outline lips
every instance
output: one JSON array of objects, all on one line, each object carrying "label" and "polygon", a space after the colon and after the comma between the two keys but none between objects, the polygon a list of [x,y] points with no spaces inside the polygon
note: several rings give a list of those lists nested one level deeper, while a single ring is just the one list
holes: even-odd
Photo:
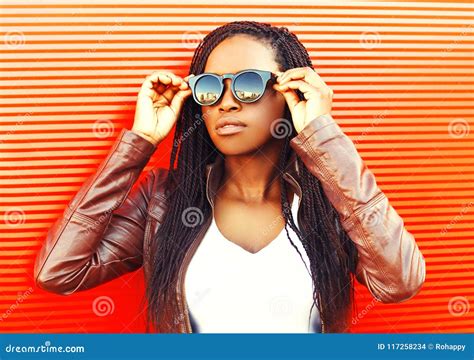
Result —
[{"label": "lips", "polygon": [[236,134],[242,131],[246,128],[246,125],[238,119],[229,117],[230,118],[225,118],[219,119],[216,123],[216,133],[219,135],[231,135]]},{"label": "lips", "polygon": [[221,118],[216,122],[216,126],[215,129],[217,130],[226,126],[229,126],[230,128],[230,125],[235,126],[246,126],[244,123],[239,120],[235,118]]}]

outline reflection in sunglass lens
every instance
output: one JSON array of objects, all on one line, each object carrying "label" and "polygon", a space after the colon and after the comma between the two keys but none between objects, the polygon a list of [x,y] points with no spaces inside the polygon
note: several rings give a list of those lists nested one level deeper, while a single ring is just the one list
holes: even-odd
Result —
[{"label": "reflection in sunglass lens", "polygon": [[234,86],[235,92],[240,101],[249,102],[254,100],[260,96],[264,91],[262,78],[259,74],[252,72],[248,72],[240,75],[234,80]]},{"label": "reflection in sunglass lens", "polygon": [[216,78],[212,76],[204,76],[198,80],[195,87],[195,94],[199,102],[203,105],[208,105],[214,103],[218,98],[220,94],[221,86],[220,81]]}]

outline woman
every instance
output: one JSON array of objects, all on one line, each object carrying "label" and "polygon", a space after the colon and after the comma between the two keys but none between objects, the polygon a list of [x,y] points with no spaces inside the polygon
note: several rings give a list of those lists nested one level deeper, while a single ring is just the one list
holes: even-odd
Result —
[{"label": "woman", "polygon": [[[187,77],[182,78],[170,72],[157,71],[146,78],[139,93],[132,131],[123,129],[107,158],[82,187],[50,231],[36,261],[35,277],[39,287],[65,295],[93,287],[143,266],[145,275],[148,325],[161,332],[348,332],[353,300],[354,278],[367,287],[376,299],[385,303],[406,301],[418,293],[425,279],[425,261],[413,237],[376,183],[374,176],[364,164],[353,144],[330,115],[333,92],[313,69],[309,55],[296,36],[286,29],[255,22],[233,22],[220,27],[208,34],[196,50]],[[137,186],[133,185],[156,148],[176,125],[169,169],[152,169]]]}]

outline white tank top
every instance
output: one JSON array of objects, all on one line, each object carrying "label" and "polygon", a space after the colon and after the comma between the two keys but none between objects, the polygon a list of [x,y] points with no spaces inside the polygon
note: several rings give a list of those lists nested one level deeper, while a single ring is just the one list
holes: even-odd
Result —
[{"label": "white tank top", "polygon": [[[307,269],[300,256],[290,242],[284,229],[272,242],[258,252],[253,254],[227,239],[221,234],[213,218],[210,226],[190,262],[185,277],[185,291],[193,332],[200,333],[304,333],[321,331],[320,318],[316,305],[313,306],[313,285],[309,270],[309,259],[296,233],[288,227],[291,239],[300,251],[307,266]],[[291,209],[296,222],[299,198],[295,193]]]}]

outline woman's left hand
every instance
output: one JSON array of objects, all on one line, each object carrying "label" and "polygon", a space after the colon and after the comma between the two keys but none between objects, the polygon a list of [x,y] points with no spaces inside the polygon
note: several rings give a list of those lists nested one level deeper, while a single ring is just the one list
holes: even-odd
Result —
[{"label": "woman's left hand", "polygon": [[[284,72],[277,72],[277,81],[272,87],[283,95],[287,103],[290,110],[295,128],[298,133],[310,122],[318,116],[330,113],[332,106],[333,91],[311,67],[292,68]],[[295,90],[299,90],[304,96],[305,100],[300,100]]]}]

